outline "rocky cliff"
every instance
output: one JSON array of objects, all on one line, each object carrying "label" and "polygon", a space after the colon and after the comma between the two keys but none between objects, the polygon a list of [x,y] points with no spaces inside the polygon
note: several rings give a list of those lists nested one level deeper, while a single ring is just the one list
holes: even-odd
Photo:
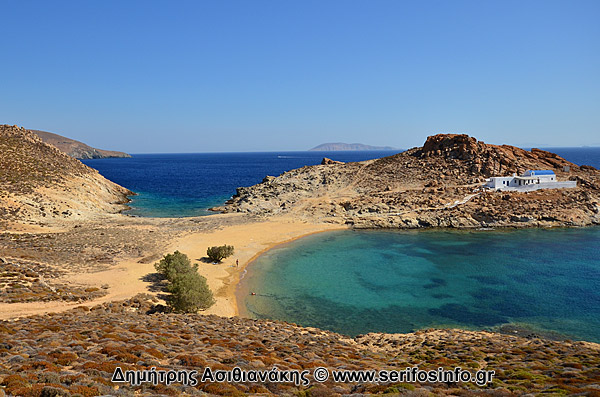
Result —
[{"label": "rocky cliff", "polygon": [[33,132],[18,126],[0,125],[0,220],[3,224],[16,221],[33,224],[47,224],[54,219],[84,219],[97,214],[118,212],[127,207],[122,205],[128,201],[127,196],[133,193],[101,176],[98,172],[64,153],[55,147],[44,142]]},{"label": "rocky cliff", "polygon": [[98,149],[91,147],[84,143],[49,132],[37,130],[30,130],[45,142],[56,147],[60,150],[72,157],[79,159],[117,158],[132,157],[128,154],[123,152]]},{"label": "rocky cliff", "polygon": [[[305,167],[287,172],[277,177],[266,178],[261,184],[245,188],[239,188],[236,195],[220,210],[227,212],[246,212],[268,216],[285,213],[293,213],[298,216],[363,227],[415,228],[422,227],[480,227],[577,226],[600,224],[600,171],[590,166],[578,166],[553,153],[537,149],[529,151],[508,145],[489,145],[466,135],[440,134],[428,138],[424,145],[393,156],[357,163],[336,164],[326,161],[321,165]],[[542,190],[528,193],[516,192],[486,192],[479,189],[488,177],[523,173],[529,169],[552,169],[560,180],[576,180],[579,187],[571,189]]]}]

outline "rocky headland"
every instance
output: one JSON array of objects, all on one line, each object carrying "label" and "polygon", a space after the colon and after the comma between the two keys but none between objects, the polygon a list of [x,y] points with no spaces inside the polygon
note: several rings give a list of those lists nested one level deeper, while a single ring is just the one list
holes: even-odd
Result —
[{"label": "rocky headland", "polygon": [[125,158],[132,157],[128,154],[123,152],[106,150],[94,148],[82,142],[72,139],[51,132],[36,130],[30,130],[45,142],[56,147],[70,156],[79,159],[90,159],[113,158]]},{"label": "rocky headland", "polygon": [[127,208],[128,197],[132,192],[106,179],[95,170],[85,165],[51,145],[44,142],[33,132],[18,126],[0,125],[0,225],[6,228],[15,223],[43,226],[63,223],[70,220],[81,221],[108,213],[117,213]]},{"label": "rocky headland", "polygon": [[[218,210],[226,212],[238,212],[269,216],[289,214],[303,218],[350,225],[359,228],[412,228],[435,227],[469,228],[582,226],[600,224],[600,171],[590,166],[578,166],[553,153],[537,149],[529,151],[511,146],[486,144],[466,135],[440,134],[428,138],[424,145],[395,155],[375,160],[343,164],[326,159],[319,165],[292,170],[277,177],[269,176],[255,186],[239,188],[236,195]],[[549,169],[555,172],[559,180],[577,180],[577,188],[568,189],[540,190],[532,192],[502,192],[484,191],[480,188],[488,177],[520,174],[529,169]]]}]

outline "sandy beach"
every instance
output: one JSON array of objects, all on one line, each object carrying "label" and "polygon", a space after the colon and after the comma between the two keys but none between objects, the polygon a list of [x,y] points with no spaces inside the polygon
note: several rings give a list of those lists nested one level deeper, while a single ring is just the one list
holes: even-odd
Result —
[{"label": "sandy beach", "polygon": [[[204,313],[225,316],[241,315],[235,293],[241,275],[249,264],[258,256],[275,246],[315,233],[333,230],[346,229],[337,225],[323,223],[319,224],[303,222],[290,218],[279,219],[228,227],[211,233],[195,233],[184,237],[173,243],[169,249],[169,253],[178,250],[188,255],[191,259],[199,264],[199,273],[206,277],[209,285],[215,295],[216,303]],[[234,255],[226,259],[220,264],[205,263],[200,259],[205,257],[207,247],[224,244],[234,245],[235,249]],[[236,260],[240,262],[236,267]]]},{"label": "sandy beach", "polygon": [[[41,302],[0,303],[0,320],[13,319],[26,316],[65,311],[77,306],[92,306],[107,302],[126,299],[142,292],[160,296],[160,291],[153,290],[152,283],[148,281],[146,276],[155,273],[154,265],[163,255],[179,250],[199,265],[199,273],[205,277],[215,296],[216,303],[210,308],[202,313],[231,317],[240,314],[236,297],[236,288],[241,275],[252,260],[265,251],[275,246],[315,233],[346,228],[336,224],[324,223],[312,223],[290,218],[279,217],[274,219],[227,224],[229,219],[240,219],[235,215],[214,215],[198,220],[209,226],[199,231],[184,232],[172,231],[181,223],[195,222],[194,218],[185,218],[178,220],[151,218],[133,218],[122,216],[111,216],[111,222],[127,223],[134,231],[151,231],[152,227],[137,222],[144,221],[163,227],[169,233],[158,234],[155,241],[144,241],[155,249],[150,256],[146,248],[141,257],[131,257],[119,260],[112,266],[101,268],[83,265],[79,268],[68,272],[57,280],[67,284],[102,289],[106,294],[98,298],[77,302],[68,302],[57,300]],[[234,255],[217,264],[209,263],[203,260],[207,247],[224,244],[233,245],[235,249]],[[104,237],[109,228],[101,230],[91,230],[92,235],[82,239]],[[145,233],[139,240],[146,239],[149,234]],[[240,263],[236,267],[236,260]]]}]

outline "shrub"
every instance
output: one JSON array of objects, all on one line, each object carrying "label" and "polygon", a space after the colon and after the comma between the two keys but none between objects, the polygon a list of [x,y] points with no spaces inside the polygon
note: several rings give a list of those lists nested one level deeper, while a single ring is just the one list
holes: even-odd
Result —
[{"label": "shrub", "polygon": [[230,245],[224,245],[220,246],[215,246],[207,248],[207,254],[208,258],[215,262],[221,262],[225,258],[233,255],[234,251],[234,247]]},{"label": "shrub", "polygon": [[171,294],[167,303],[177,312],[191,313],[207,309],[215,303],[214,297],[207,284],[207,279],[194,271],[179,275],[168,287],[168,290]]},{"label": "shrub", "polygon": [[170,282],[166,289],[170,294],[166,300],[168,305],[176,312],[191,313],[207,309],[215,303],[214,297],[207,283],[206,278],[197,273],[198,268],[197,264],[192,265],[188,257],[177,250],[175,253],[166,255],[161,261],[155,264],[156,270],[166,278]]},{"label": "shrub", "polygon": [[192,266],[188,256],[176,250],[173,254],[168,254],[155,265],[155,269],[168,280],[172,282],[178,275],[193,271],[197,271],[197,265]]}]

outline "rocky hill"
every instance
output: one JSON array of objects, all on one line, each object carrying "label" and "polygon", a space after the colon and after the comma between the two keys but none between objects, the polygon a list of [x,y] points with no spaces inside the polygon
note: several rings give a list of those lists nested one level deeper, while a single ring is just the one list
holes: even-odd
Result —
[{"label": "rocky hill", "polygon": [[37,130],[30,130],[45,142],[56,147],[70,156],[79,159],[119,158],[132,157],[128,154],[123,152],[98,149],[91,147],[84,143],[49,132]]},{"label": "rocky hill", "polygon": [[353,151],[376,150],[394,150],[395,148],[387,146],[373,146],[357,143],[352,143],[350,144],[337,142],[335,143],[324,143],[317,146],[309,150],[312,151]]},{"label": "rocky hill", "polygon": [[101,176],[98,172],[66,154],[55,147],[44,142],[34,133],[21,127],[5,125],[0,125],[0,222],[5,225],[15,221],[32,224],[47,224],[53,220],[85,219],[95,214],[119,212],[127,207],[122,204],[128,202],[127,196],[133,193]]},{"label": "rocky hill", "polygon": [[[546,340],[533,336],[529,338],[495,333],[454,330],[429,330],[406,334],[369,334],[351,338],[331,332],[273,321],[211,316],[161,313],[155,299],[147,295],[139,295],[126,301],[107,303],[90,308],[80,307],[67,312],[0,322],[0,393],[17,396],[175,395],[274,396],[330,396],[379,394],[417,396],[445,395],[450,396],[578,395],[597,396],[600,379],[600,346],[594,343]],[[459,367],[474,372],[482,369],[495,371],[494,380],[483,388],[468,382],[402,383],[334,382],[330,379],[322,383],[313,381],[312,371],[319,366],[333,370],[401,370],[415,366],[422,370],[452,369]],[[291,382],[222,382],[199,381],[204,370],[232,370],[235,366],[243,370],[307,370],[309,385],[296,385]],[[154,385],[147,380],[135,387],[125,383],[115,384],[110,381],[116,367],[126,370],[154,370],[198,371],[198,385],[186,386],[179,381],[168,385],[161,383]]]},{"label": "rocky hill", "polygon": [[[268,216],[285,213],[292,213],[298,216],[363,227],[415,228],[422,227],[487,227],[576,226],[600,224],[600,171],[590,166],[578,166],[552,153],[537,149],[529,151],[506,145],[489,145],[466,135],[440,134],[428,138],[424,145],[392,156],[363,162],[342,164],[325,161],[320,165],[305,167],[287,172],[277,177],[266,177],[262,183],[251,187],[239,188],[236,195],[220,210],[227,212],[245,212]],[[533,192],[483,192],[479,189],[488,177],[523,173],[529,169],[552,169],[560,180],[576,180],[579,187],[572,189],[541,190]],[[564,166],[569,166],[569,171],[564,171]]]}]

